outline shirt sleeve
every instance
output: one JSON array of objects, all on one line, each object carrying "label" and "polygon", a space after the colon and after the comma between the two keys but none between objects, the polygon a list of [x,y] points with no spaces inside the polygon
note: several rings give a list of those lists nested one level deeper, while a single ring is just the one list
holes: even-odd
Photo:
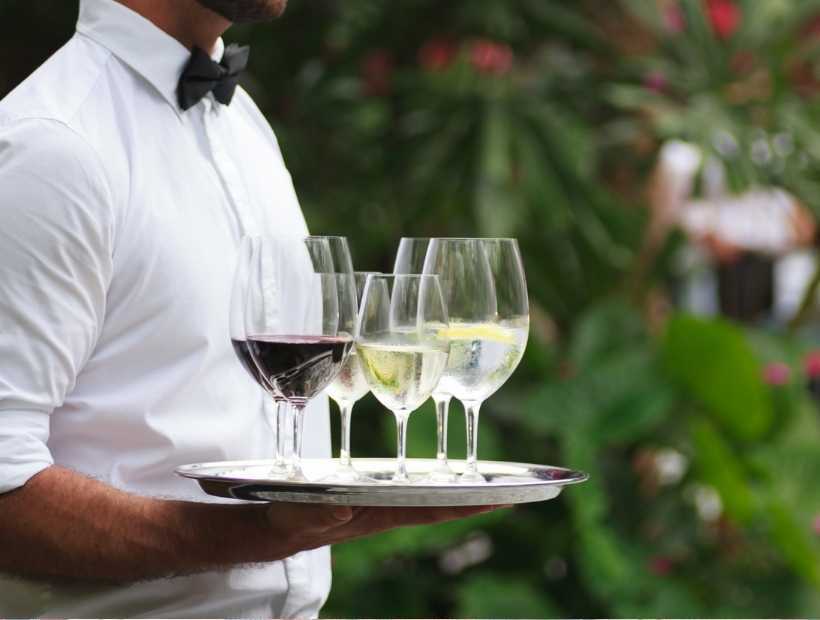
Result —
[{"label": "shirt sleeve", "polygon": [[99,156],[85,140],[68,127],[54,120],[23,120],[0,128],[0,494],[20,487],[34,475],[54,462],[47,446],[50,416],[73,388],[78,375],[95,346],[104,315],[106,295],[112,272],[113,223],[111,190]]}]

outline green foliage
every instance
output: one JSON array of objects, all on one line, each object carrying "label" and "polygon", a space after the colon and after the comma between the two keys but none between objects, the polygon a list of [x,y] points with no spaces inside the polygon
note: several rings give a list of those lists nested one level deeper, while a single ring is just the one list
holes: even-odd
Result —
[{"label": "green foliage", "polygon": [[[742,17],[727,37],[716,37],[707,7],[709,3],[698,0],[680,0],[681,27],[671,30],[663,8],[667,3],[621,0],[626,12],[642,22],[658,41],[658,53],[636,56],[625,63],[624,78],[613,84],[608,98],[617,108],[637,112],[641,123],[648,121],[661,139],[678,138],[696,143],[712,158],[724,162],[730,189],[739,192],[755,185],[777,185],[787,188],[818,213],[817,193],[820,170],[820,145],[814,130],[820,113],[817,76],[818,49],[813,20],[820,11],[820,3],[814,0],[791,3],[780,0],[747,0],[736,3]],[[652,76],[657,85],[647,88],[647,76]]]},{"label": "green foliage", "polygon": [[468,618],[543,618],[560,616],[560,611],[538,591],[537,587],[522,580],[500,578],[491,572],[469,577],[457,590],[457,616]]}]

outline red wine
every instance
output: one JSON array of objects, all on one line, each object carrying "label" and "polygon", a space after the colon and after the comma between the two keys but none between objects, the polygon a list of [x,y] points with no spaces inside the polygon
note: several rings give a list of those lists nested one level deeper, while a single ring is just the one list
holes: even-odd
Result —
[{"label": "red wine", "polygon": [[282,396],[295,403],[305,403],[325,388],[335,378],[354,343],[349,337],[251,336],[247,339],[250,352],[265,378],[273,385]]},{"label": "red wine", "polygon": [[271,391],[270,385],[260,372],[258,368],[252,359],[249,347],[246,341],[237,340],[231,339],[234,351],[242,366],[254,380],[264,389],[269,392]]}]

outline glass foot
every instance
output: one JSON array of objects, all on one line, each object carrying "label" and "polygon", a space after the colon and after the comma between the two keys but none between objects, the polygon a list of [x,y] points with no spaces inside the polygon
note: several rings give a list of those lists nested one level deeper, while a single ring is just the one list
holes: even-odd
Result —
[{"label": "glass foot", "polygon": [[312,482],[307,477],[301,467],[301,465],[295,465],[290,468],[286,477],[285,480],[289,481],[298,482]]},{"label": "glass foot", "polygon": [[288,479],[290,475],[291,471],[287,464],[288,463],[275,463],[269,470],[268,474],[271,479],[277,480],[281,480]]},{"label": "glass foot", "polygon": [[392,477],[389,482],[393,484],[410,484],[411,480],[407,475],[397,472]]},{"label": "glass foot", "polygon": [[375,480],[363,475],[350,465],[341,465],[340,463],[332,473],[317,480],[318,482],[339,483],[361,483],[376,482]]},{"label": "glass foot", "polygon": [[458,476],[449,466],[446,460],[442,461],[438,461],[434,469],[420,481],[427,484],[450,484],[458,482]]},{"label": "glass foot", "polygon": [[462,484],[480,484],[488,482],[485,477],[477,471],[473,470],[467,470],[458,477],[458,482]]}]

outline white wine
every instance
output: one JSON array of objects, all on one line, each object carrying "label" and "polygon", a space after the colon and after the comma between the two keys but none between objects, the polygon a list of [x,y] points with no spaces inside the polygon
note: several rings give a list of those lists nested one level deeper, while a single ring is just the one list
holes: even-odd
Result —
[{"label": "white wine", "polygon": [[442,333],[450,340],[450,355],[446,368],[439,384],[435,390],[436,394],[451,395],[463,401],[482,401],[489,397],[503,385],[517,367],[522,357],[528,337],[528,320],[522,319],[514,322],[496,323],[453,323]]},{"label": "white wine", "polygon": [[327,392],[331,398],[338,403],[354,403],[363,397],[370,389],[365,377],[359,360],[356,351],[353,350],[344,364],[340,372],[328,387]]},{"label": "white wine", "polygon": [[430,395],[438,383],[447,363],[448,353],[445,346],[437,348],[429,345],[423,345],[360,343],[357,347],[366,380],[372,392],[383,405],[392,411],[412,411],[418,408]]}]

